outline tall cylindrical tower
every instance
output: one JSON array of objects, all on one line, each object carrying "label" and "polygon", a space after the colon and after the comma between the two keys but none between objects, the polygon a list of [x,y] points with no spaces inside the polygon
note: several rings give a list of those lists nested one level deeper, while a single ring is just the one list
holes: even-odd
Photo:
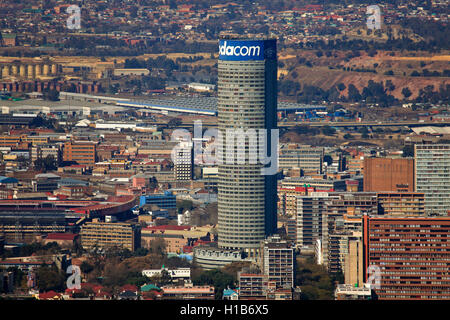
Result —
[{"label": "tall cylindrical tower", "polygon": [[[265,130],[270,137],[270,130],[276,128],[277,92],[277,71],[276,40],[265,38],[246,38],[223,36],[219,42],[218,81],[218,128],[221,134],[218,141],[219,174],[218,185],[218,247],[229,249],[240,249],[246,251],[250,257],[255,256],[264,238],[276,231],[276,175],[263,175],[261,170],[265,165],[259,160],[251,160],[250,152],[258,153],[261,148],[259,136]],[[238,159],[239,149],[246,151],[244,160]],[[228,134],[234,132],[237,136],[246,139],[240,142]],[[252,140],[249,136],[258,133],[257,141]],[[268,143],[269,153],[279,151],[271,149]],[[229,156],[232,151],[233,157]]]}]

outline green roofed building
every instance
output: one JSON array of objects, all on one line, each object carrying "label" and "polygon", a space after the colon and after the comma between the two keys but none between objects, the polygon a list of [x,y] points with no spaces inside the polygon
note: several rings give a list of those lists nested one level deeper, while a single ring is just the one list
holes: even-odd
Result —
[{"label": "green roofed building", "polygon": [[150,284],[146,284],[141,287],[141,292],[147,292],[156,290],[157,291],[161,291],[161,288],[157,287],[156,285]]},{"label": "green roofed building", "polygon": [[1,42],[0,42],[2,46],[17,46],[17,35],[14,33],[2,33],[1,36]]}]

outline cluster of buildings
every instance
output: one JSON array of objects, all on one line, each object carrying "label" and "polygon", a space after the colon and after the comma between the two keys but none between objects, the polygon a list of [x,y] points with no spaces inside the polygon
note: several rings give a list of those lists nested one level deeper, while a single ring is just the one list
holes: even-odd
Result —
[{"label": "cluster of buildings", "polygon": [[168,285],[159,287],[151,284],[142,286],[126,285],[122,286],[117,294],[113,294],[101,285],[94,285],[87,283],[82,283],[80,289],[68,289],[63,293],[59,293],[54,291],[50,291],[43,293],[37,293],[33,296],[38,300],[129,300],[200,300],[214,300],[214,286],[199,286],[193,285],[192,282],[188,282],[181,286]]},{"label": "cluster of buildings", "polygon": [[[340,285],[336,292],[338,299],[349,299],[355,295],[362,299],[448,299],[447,274],[443,269],[447,258],[446,239],[448,235],[449,211],[447,173],[450,167],[448,160],[450,146],[446,144],[415,144],[413,158],[397,158],[360,156],[361,166],[354,172],[349,171],[343,176],[328,174],[318,178],[311,177],[307,179],[289,177],[280,181],[278,192],[279,197],[278,208],[281,222],[285,227],[287,236],[301,252],[314,252],[318,264],[323,264],[332,274],[343,273],[346,285]],[[368,286],[371,266],[378,268],[379,285]],[[345,184],[330,185],[325,188],[318,183],[325,178],[327,180],[345,180]]]},{"label": "cluster of buildings", "polygon": [[[87,35],[107,32],[109,37],[123,42],[128,45],[135,46],[146,44],[146,41],[162,38],[167,40],[192,39],[199,41],[214,40],[218,35],[207,31],[208,24],[212,21],[220,20],[219,29],[232,31],[245,30],[251,33],[267,25],[276,36],[283,36],[286,44],[313,39],[327,39],[333,34],[327,34],[324,30],[335,28],[347,32],[356,26],[365,25],[367,5],[334,6],[330,5],[306,5],[299,7],[292,5],[281,7],[257,3],[250,5],[234,3],[215,3],[205,6],[200,3],[170,5],[163,1],[156,5],[137,4],[131,1],[125,1],[120,8],[103,1],[85,1],[81,7],[81,31]],[[56,0],[53,7],[45,6],[37,1],[28,3],[26,7],[22,4],[4,3],[0,8],[11,9],[2,16],[3,23],[11,32],[5,34],[2,38],[3,45],[9,46],[41,43],[41,45],[56,45],[63,39],[57,35],[67,30],[67,21],[69,14],[65,12],[69,5]],[[440,7],[445,5],[445,1],[432,1],[430,7],[414,2],[405,2],[395,6],[389,3],[378,3],[382,10],[383,22],[395,24],[399,19],[406,17],[415,17],[426,20],[448,21],[448,17]],[[140,26],[140,33],[135,35],[119,29],[130,24]],[[22,36],[30,30],[35,30],[35,36]]]},{"label": "cluster of buildings", "polygon": [[[113,121],[102,113],[92,115],[90,109],[70,123],[71,116],[60,117],[58,122],[72,125],[70,134],[50,129],[14,128],[0,136],[3,175],[0,179],[0,250],[12,250],[17,244],[37,240],[72,245],[79,239],[81,246],[88,251],[119,247],[133,251],[164,242],[167,254],[182,257],[205,269],[219,268],[233,262],[250,264],[238,274],[238,289],[225,289],[224,299],[296,299],[302,294],[295,282],[296,255],[311,255],[333,275],[343,274],[344,282],[336,288],[336,299],[448,299],[450,277],[447,271],[450,216],[449,184],[450,147],[448,143],[414,143],[414,157],[388,156],[374,147],[354,148],[325,148],[293,143],[269,146],[259,139],[252,146],[247,140],[237,147],[249,152],[265,148],[269,153],[278,153],[278,170],[267,173],[268,163],[237,159],[238,153],[229,153],[229,143],[219,143],[217,156],[222,160],[216,165],[199,165],[194,160],[194,143],[180,139],[170,139],[173,129],[168,124],[168,116],[158,113],[152,114],[158,125],[129,126],[136,118],[145,114],[137,109],[133,116],[130,110],[116,113],[130,122]],[[277,60],[275,39],[258,37],[251,39],[224,34],[220,40],[221,50],[218,63],[217,129],[223,132],[229,129],[267,130],[270,142],[270,129],[277,129]],[[186,270],[142,270],[143,274],[151,277],[164,272],[184,283],[161,288],[145,287],[156,297],[171,299],[211,299],[216,295],[213,287],[198,287],[189,283],[190,273]],[[217,202],[217,224],[197,226],[192,222],[195,210]],[[142,289],[123,290],[122,299],[140,299]],[[180,204],[191,203],[196,209],[177,208],[177,199]],[[200,144],[203,150],[212,142],[206,138]],[[2,263],[29,263],[20,259]],[[173,108],[169,114],[184,112]]]}]

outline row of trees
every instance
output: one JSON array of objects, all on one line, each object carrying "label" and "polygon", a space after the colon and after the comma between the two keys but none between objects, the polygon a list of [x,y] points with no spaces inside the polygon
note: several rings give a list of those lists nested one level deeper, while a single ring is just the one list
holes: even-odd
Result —
[{"label": "row of trees", "polygon": [[[349,84],[346,97],[342,92],[348,87],[342,83],[337,84],[326,90],[316,86],[305,84],[303,86],[299,83],[291,80],[281,80],[279,84],[279,92],[285,96],[296,96],[297,102],[304,103],[309,103],[322,101],[333,102],[365,102],[369,104],[377,104],[382,107],[386,107],[398,104],[400,104],[400,100],[396,98],[390,93],[395,90],[395,86],[391,80],[387,80],[386,83],[369,80],[367,86],[360,91],[353,84]],[[433,84],[420,89],[418,96],[412,101],[419,103],[428,103],[449,102],[450,85],[441,86],[436,90]],[[407,87],[403,87],[401,92],[403,96],[404,100],[408,100],[412,94],[411,90]]]},{"label": "row of trees", "polygon": [[301,290],[301,300],[334,300],[334,292],[336,283],[343,283],[343,276],[341,273],[334,275],[329,274],[325,267],[316,264],[313,257],[311,255],[305,259],[299,260],[297,266],[297,271],[295,281],[295,285],[300,286]]},{"label": "row of trees", "polygon": [[[122,40],[118,40],[112,41],[111,37],[95,38],[96,39],[88,38],[74,37],[65,41],[64,47],[66,55],[77,56],[95,56],[99,57],[118,56],[138,56],[144,53],[154,54],[165,53],[175,53],[180,52],[189,53],[212,52],[216,52],[217,48],[217,44],[196,41],[190,42],[180,39],[173,40],[155,39],[148,39],[137,45],[130,45]],[[154,34],[164,34],[166,33],[157,29]],[[110,32],[107,30],[102,30],[98,33]],[[94,47],[92,43],[98,43]],[[139,29],[136,32],[143,31]]]},{"label": "row of trees", "polygon": [[300,124],[302,125],[298,125],[293,128],[293,131],[300,135],[316,136],[317,135],[321,133],[328,136],[332,136],[336,134],[336,129],[332,127],[328,126],[324,126],[319,129],[318,127],[312,127],[308,125],[304,124]]}]

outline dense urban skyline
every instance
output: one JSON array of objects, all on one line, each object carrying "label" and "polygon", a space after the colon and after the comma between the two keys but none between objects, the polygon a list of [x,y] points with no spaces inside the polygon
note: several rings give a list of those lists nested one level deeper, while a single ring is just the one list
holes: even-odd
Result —
[{"label": "dense urban skyline", "polygon": [[[271,315],[269,302],[290,299],[290,305],[300,306],[302,300],[450,300],[449,246],[450,180],[450,44],[448,38],[449,2],[437,0],[358,1],[191,1],[80,1],[2,1],[0,11],[0,300],[177,300],[177,314],[218,316],[221,311]],[[250,303],[256,309],[233,309],[235,300]],[[197,300],[210,300],[205,310],[195,305]],[[213,309],[219,299],[226,307]]]}]

